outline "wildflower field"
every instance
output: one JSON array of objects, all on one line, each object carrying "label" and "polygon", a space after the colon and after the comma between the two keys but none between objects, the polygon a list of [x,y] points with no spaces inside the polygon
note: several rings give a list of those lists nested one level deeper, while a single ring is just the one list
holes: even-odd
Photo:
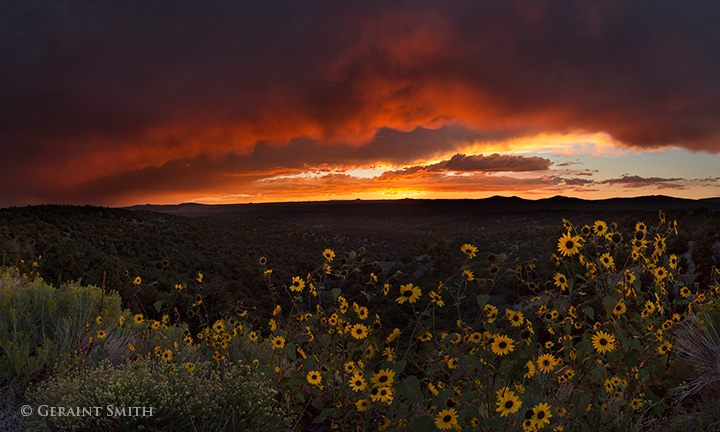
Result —
[{"label": "wildflower field", "polygon": [[[221,430],[594,431],[719,430],[720,340],[713,326],[719,322],[720,270],[713,265],[704,283],[690,283],[684,258],[668,251],[668,244],[683,228],[660,212],[652,218],[624,224],[598,219],[581,227],[566,219],[545,255],[523,260],[517,247],[489,251],[481,244],[466,241],[453,251],[454,267],[434,283],[414,281],[401,271],[384,271],[362,248],[342,250],[330,243],[315,252],[311,264],[296,267],[293,275],[275,265],[272,254],[257,255],[254,270],[258,282],[253,292],[265,300],[215,304],[202,288],[213,275],[202,271],[172,282],[170,289],[150,301],[75,282],[53,287],[38,275],[36,262],[4,268],[0,282],[0,380],[16,386],[30,404],[78,406],[155,406],[153,418],[32,417],[28,420],[34,430],[202,430]],[[122,291],[131,293],[159,282],[143,274],[129,274]],[[513,285],[518,295],[499,297],[500,280]]]}]

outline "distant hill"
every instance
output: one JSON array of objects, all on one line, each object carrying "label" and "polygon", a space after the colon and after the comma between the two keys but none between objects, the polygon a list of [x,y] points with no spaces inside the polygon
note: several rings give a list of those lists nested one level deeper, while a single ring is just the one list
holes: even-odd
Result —
[{"label": "distant hill", "polygon": [[175,205],[141,205],[126,207],[126,209],[150,211],[187,216],[215,216],[232,218],[259,217],[264,215],[287,214],[338,213],[368,213],[377,215],[408,214],[435,214],[457,212],[468,214],[476,213],[569,211],[592,212],[635,211],[680,211],[704,209],[720,211],[720,197],[695,200],[658,195],[627,198],[616,198],[597,200],[589,200],[560,196],[536,200],[529,200],[516,197],[495,196],[483,199],[449,200],[404,199],[400,200],[340,200],[336,201],[209,205],[194,203],[186,203]]}]

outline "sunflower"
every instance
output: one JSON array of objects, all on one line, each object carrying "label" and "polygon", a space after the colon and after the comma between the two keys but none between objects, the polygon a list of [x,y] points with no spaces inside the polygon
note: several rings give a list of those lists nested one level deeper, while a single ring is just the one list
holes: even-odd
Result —
[{"label": "sunflower", "polygon": [[493,338],[495,339],[491,345],[491,349],[494,354],[499,355],[505,355],[514,350],[514,341],[510,338],[505,335],[500,335]]},{"label": "sunflower", "polygon": [[292,291],[297,292],[301,292],[305,286],[305,282],[298,276],[296,276],[292,278],[292,283],[289,288]]},{"label": "sunflower", "polygon": [[356,312],[358,316],[359,319],[363,320],[367,319],[368,315],[368,311],[367,307],[363,306],[362,306],[358,308]]},{"label": "sunflower", "polygon": [[568,286],[568,282],[566,276],[560,273],[556,273],[554,277],[554,285],[558,287],[563,291],[565,291],[566,290]]},{"label": "sunflower", "polygon": [[691,292],[687,286],[683,286],[680,290],[680,295],[684,298],[688,297],[691,293]]},{"label": "sunflower", "polygon": [[386,343],[391,343],[397,339],[400,336],[401,332],[398,328],[395,328],[392,333],[388,335],[386,339]]},{"label": "sunflower", "polygon": [[250,341],[255,342],[258,340],[258,336],[256,332],[255,331],[251,331],[253,332],[248,333],[248,337]]},{"label": "sunflower", "polygon": [[361,323],[357,323],[352,327],[351,332],[352,336],[356,339],[364,339],[368,334],[368,329],[365,325]]},{"label": "sunflower", "polygon": [[106,335],[104,331],[100,330],[101,331],[97,331],[97,338],[99,339],[103,339]]},{"label": "sunflower", "polygon": [[172,351],[168,349],[169,350],[165,350],[162,354],[162,358],[167,361],[171,360],[173,357]]},{"label": "sunflower", "polygon": [[619,317],[620,315],[624,314],[627,310],[626,303],[625,305],[624,301],[620,300],[615,306],[613,310],[613,314]]},{"label": "sunflower", "polygon": [[641,398],[637,398],[637,396],[635,399],[634,397],[630,403],[630,408],[635,411],[638,411],[643,405],[643,401]]},{"label": "sunflower", "polygon": [[521,312],[517,312],[506,309],[506,316],[507,318],[510,322],[513,327],[520,327],[524,322],[524,316]]},{"label": "sunflower", "polygon": [[593,224],[593,229],[594,233],[598,236],[603,236],[607,233],[608,229],[607,225],[604,221],[598,220]]},{"label": "sunflower", "polygon": [[604,267],[608,269],[612,269],[614,266],[614,261],[613,257],[611,257],[609,253],[604,253],[600,258],[600,260]]},{"label": "sunflower", "polygon": [[660,282],[665,279],[668,273],[666,269],[663,267],[658,267],[653,270],[654,277],[655,275],[656,282]]},{"label": "sunflower", "polygon": [[547,353],[540,356],[537,361],[538,365],[538,369],[542,372],[547,373],[553,370],[555,366],[559,364],[558,361],[552,354]]},{"label": "sunflower", "polygon": [[608,352],[614,351],[616,341],[615,337],[609,334],[602,331],[599,331],[591,338],[593,346],[598,352],[602,354]]},{"label": "sunflower", "polygon": [[134,285],[140,285],[141,283],[142,282],[140,277],[139,276],[135,278],[133,282]]},{"label": "sunflower", "polygon": [[482,334],[478,332],[473,332],[475,333],[470,334],[468,338],[468,342],[473,343],[480,343],[482,340]]},{"label": "sunflower", "polygon": [[363,412],[361,411],[366,411],[369,407],[371,402],[367,399],[360,399],[362,400],[358,400],[355,404],[357,408],[358,411]]},{"label": "sunflower", "polygon": [[463,244],[461,247],[461,251],[466,254],[469,258],[473,258],[475,257],[478,250],[475,246],[468,244]]},{"label": "sunflower", "polygon": [[123,326],[125,321],[125,317],[124,316],[120,316],[118,322],[120,326]]},{"label": "sunflower", "polygon": [[643,233],[644,234],[648,233],[647,232],[647,227],[645,223],[641,221],[642,222],[638,222],[635,227],[635,230]]},{"label": "sunflower", "polygon": [[624,279],[627,285],[633,284],[633,283],[636,279],[635,274],[632,272],[628,270],[626,270],[624,274]]},{"label": "sunflower", "polygon": [[469,270],[464,270],[463,272],[463,276],[465,277],[467,281],[472,281],[475,279],[474,276],[473,272]]},{"label": "sunflower", "polygon": [[350,382],[349,380],[349,385],[353,391],[358,392],[364,391],[367,387],[367,384],[363,377],[357,373],[351,378]]},{"label": "sunflower", "polygon": [[571,236],[570,233],[566,233],[558,240],[558,251],[564,256],[571,256],[580,253],[578,249],[580,246],[581,237],[577,236]]},{"label": "sunflower", "polygon": [[542,403],[537,405],[533,409],[533,414],[530,420],[532,424],[536,429],[540,429],[549,424],[550,422],[549,418],[552,417],[550,405],[546,403]]},{"label": "sunflower", "polygon": [[417,337],[419,341],[423,342],[427,342],[431,340],[432,339],[432,335],[430,332],[427,332],[423,333]]},{"label": "sunflower", "polygon": [[405,301],[409,301],[411,304],[416,302],[421,295],[421,291],[419,287],[414,287],[412,284],[400,285],[400,296],[395,301],[402,305]]},{"label": "sunflower", "polygon": [[320,385],[322,378],[321,373],[317,371],[313,370],[310,370],[306,376],[307,382],[313,385]]},{"label": "sunflower", "polygon": [[220,333],[224,331],[225,329],[225,327],[222,321],[218,320],[212,325],[213,329],[216,333]]},{"label": "sunflower", "polygon": [[665,342],[658,347],[658,351],[660,355],[665,355],[669,353],[672,349],[672,344],[669,343],[669,342]]},{"label": "sunflower", "polygon": [[275,336],[272,340],[272,348],[275,349],[279,349],[284,347],[285,345],[285,338],[281,336]]},{"label": "sunflower", "polygon": [[379,401],[384,402],[389,404],[392,403],[394,396],[394,391],[389,387],[382,387],[377,389],[377,392],[370,397],[375,401]]},{"label": "sunflower", "polygon": [[452,429],[458,425],[458,415],[457,411],[453,408],[449,408],[440,411],[437,415],[435,419],[435,424],[438,429],[443,430]]},{"label": "sunflower", "polygon": [[333,250],[329,249],[325,249],[322,254],[323,254],[323,256],[328,262],[332,262],[335,256],[335,252]]},{"label": "sunflower", "polygon": [[511,391],[506,391],[499,395],[496,402],[498,406],[496,409],[496,412],[500,412],[501,417],[517,412],[520,408],[522,404],[519,397],[518,397]]},{"label": "sunflower", "polygon": [[383,369],[374,374],[370,381],[375,388],[380,387],[390,386],[394,381],[395,371],[391,369]]},{"label": "sunflower", "polygon": [[144,318],[142,314],[137,314],[135,315],[134,315],[133,319],[136,325],[137,324],[141,324],[144,322]]},{"label": "sunflower", "polygon": [[532,361],[528,360],[525,365],[525,366],[529,370],[525,373],[523,377],[528,379],[533,377],[536,373],[536,369],[535,365]]}]

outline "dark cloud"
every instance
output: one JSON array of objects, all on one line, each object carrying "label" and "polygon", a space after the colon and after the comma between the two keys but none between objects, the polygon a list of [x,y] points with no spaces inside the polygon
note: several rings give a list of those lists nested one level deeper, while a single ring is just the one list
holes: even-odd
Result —
[{"label": "dark cloud", "polygon": [[591,180],[576,178],[573,178],[569,179],[563,179],[563,180],[566,185],[573,186],[584,186],[589,185],[595,183],[593,182],[595,181]]},{"label": "dark cloud", "polygon": [[643,177],[635,175],[624,175],[619,178],[609,179],[597,182],[601,184],[618,184],[627,187],[635,188],[644,187],[655,187],[659,189],[685,189],[688,187],[685,185],[686,179],[680,178]]},{"label": "dark cloud", "polygon": [[[232,173],[260,172],[260,166],[319,167],[370,160],[413,163],[454,149],[481,136],[510,137],[540,132],[603,131],[630,146],[645,148],[673,145],[696,151],[720,152],[720,26],[720,3],[707,0],[689,2],[663,0],[650,4],[644,1],[461,1],[265,2],[156,0],[152,2],[96,0],[40,1],[3,3],[0,7],[0,82],[0,147],[3,151],[0,173],[2,184],[24,184],[18,195],[44,198],[55,192],[82,201],[81,191],[89,191],[133,173],[174,189],[186,183],[160,174],[178,171],[176,161],[224,167],[252,154],[258,164]],[[272,163],[272,154],[283,145],[297,158]],[[119,179],[116,193],[130,193],[133,181],[124,190]],[[225,175],[217,170],[206,177]]]}]

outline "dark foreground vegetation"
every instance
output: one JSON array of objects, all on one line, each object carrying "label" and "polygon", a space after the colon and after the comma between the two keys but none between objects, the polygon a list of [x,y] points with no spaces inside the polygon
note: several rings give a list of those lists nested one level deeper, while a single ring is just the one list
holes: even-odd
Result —
[{"label": "dark foreground vegetation", "polygon": [[720,256],[720,215],[714,210],[676,206],[666,214],[641,206],[609,206],[603,211],[559,201],[535,211],[511,206],[480,208],[469,202],[395,203],[384,208],[372,202],[254,208],[250,213],[192,206],[155,209],[177,214],[90,207],[42,206],[0,210],[0,244],[4,258],[0,291],[0,383],[34,405],[95,406],[155,406],[158,414],[150,418],[29,418],[33,428],[55,430],[135,430],[141,425],[154,430],[259,430],[265,428],[295,430],[445,430],[674,430],[687,423],[708,431],[717,426],[720,341],[711,326],[720,316],[717,306]]}]

